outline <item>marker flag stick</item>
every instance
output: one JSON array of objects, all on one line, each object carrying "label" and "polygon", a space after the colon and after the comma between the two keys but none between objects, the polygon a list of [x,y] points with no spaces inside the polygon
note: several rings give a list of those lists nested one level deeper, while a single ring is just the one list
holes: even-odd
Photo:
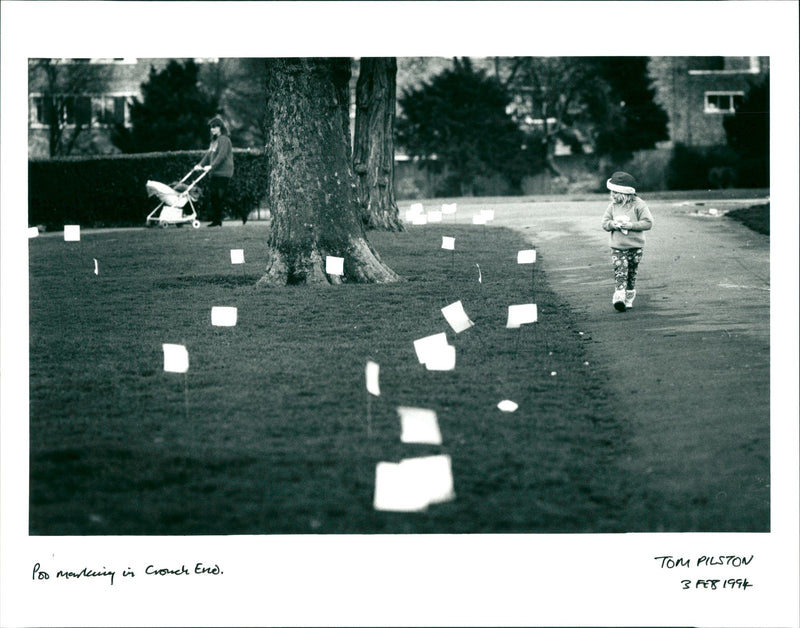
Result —
[{"label": "marker flag stick", "polygon": [[378,364],[372,360],[368,360],[365,369],[366,391],[367,428],[368,437],[372,435],[371,418],[371,410],[372,396],[380,396],[379,377],[379,372],[380,368]]},{"label": "marker flag stick", "polygon": [[188,422],[189,416],[189,404],[188,381],[188,372],[184,372],[184,391],[185,411],[185,415]]},{"label": "marker flag stick", "polygon": [[536,249],[530,249],[526,250],[522,250],[518,251],[517,264],[531,264],[531,289],[533,295],[535,284],[535,271],[536,253]]},{"label": "marker flag stick", "polygon": [[230,249],[231,264],[237,265],[235,264],[241,265],[241,269],[242,279],[245,280],[244,255],[244,249]]},{"label": "marker flag stick", "polygon": [[455,244],[455,237],[443,236],[441,248],[452,251],[451,256],[451,273],[454,272],[454,266]]},{"label": "marker flag stick", "polygon": [[366,393],[366,402],[367,424],[367,434],[370,438],[372,435],[371,422],[371,396],[368,390]]}]

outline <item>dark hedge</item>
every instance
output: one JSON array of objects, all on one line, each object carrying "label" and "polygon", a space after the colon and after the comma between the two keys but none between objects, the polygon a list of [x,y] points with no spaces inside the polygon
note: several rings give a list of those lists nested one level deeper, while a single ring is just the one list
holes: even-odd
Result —
[{"label": "dark hedge", "polygon": [[[165,153],[151,153],[83,158],[59,158],[43,160],[29,160],[28,184],[29,190],[28,225],[43,225],[49,230],[59,230],[65,224],[79,224],[84,227],[144,226],[147,215],[158,206],[158,198],[146,196],[146,181],[153,180],[169,185],[182,179],[202,157],[204,151],[180,151]],[[264,204],[267,190],[267,173],[264,152],[249,150],[235,150],[235,172],[228,190],[228,206],[231,214],[237,218],[244,209],[251,211]],[[207,203],[204,195],[194,204],[202,221],[207,213]],[[201,181],[199,187],[203,187],[205,181]]]}]

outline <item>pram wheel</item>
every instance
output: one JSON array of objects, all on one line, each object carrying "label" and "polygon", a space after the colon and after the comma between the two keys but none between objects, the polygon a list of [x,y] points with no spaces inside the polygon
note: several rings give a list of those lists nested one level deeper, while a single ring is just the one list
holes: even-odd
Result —
[{"label": "pram wheel", "polygon": [[158,223],[161,228],[167,228],[168,224],[166,221],[162,220],[160,220],[159,223]]},{"label": "pram wheel", "polygon": [[195,229],[196,229],[200,228],[201,224],[198,220],[194,220],[192,223],[192,227]]}]

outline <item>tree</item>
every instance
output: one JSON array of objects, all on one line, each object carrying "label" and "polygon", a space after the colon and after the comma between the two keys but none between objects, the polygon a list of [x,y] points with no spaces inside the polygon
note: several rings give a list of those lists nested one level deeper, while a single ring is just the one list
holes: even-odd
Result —
[{"label": "tree", "polygon": [[561,139],[564,143],[581,145],[574,138],[587,138],[591,127],[583,94],[602,92],[605,87],[586,67],[573,58],[553,57],[516,57],[508,59],[495,59],[495,72],[504,78],[505,85],[513,97],[514,118],[520,124],[533,127],[541,138],[541,154],[547,169],[556,176],[563,176],[554,161],[556,140]]},{"label": "tree", "polygon": [[394,57],[378,58],[361,58],[356,91],[356,112],[353,154],[353,166],[358,182],[358,196],[364,222],[369,228],[396,231],[404,231],[394,193],[394,134],[397,62]]},{"label": "tree", "polygon": [[655,91],[649,86],[646,57],[515,57],[495,59],[496,73],[503,80],[514,99],[514,118],[522,124],[536,124],[543,134],[548,169],[555,174],[560,174],[553,158],[556,137],[578,149],[585,142],[591,144],[595,153],[623,160],[633,151],[654,146],[655,142],[666,138],[667,116],[653,100]]},{"label": "tree", "polygon": [[93,116],[91,93],[102,93],[109,80],[108,68],[100,64],[93,64],[87,59],[29,59],[29,90],[37,94],[34,98],[37,105],[41,110],[41,118],[48,128],[48,149],[51,157],[70,155],[76,147],[85,130],[91,126]]},{"label": "tree", "polygon": [[769,75],[762,79],[753,82],[745,96],[736,108],[734,114],[726,116],[723,123],[726,133],[728,146],[735,151],[739,158],[737,181],[738,185],[752,187],[769,187],[770,118]]},{"label": "tree", "polygon": [[424,82],[419,86],[404,90],[399,100],[403,112],[397,121],[397,140],[412,156],[424,158],[429,166],[444,165],[451,173],[460,189],[456,193],[472,195],[475,176],[488,173],[506,174],[505,166],[518,161],[526,139],[506,110],[510,100],[508,93],[497,78],[488,76],[484,70],[476,70],[468,58],[454,60],[452,67]]},{"label": "tree", "polygon": [[[400,278],[382,262],[367,240],[354,193],[355,181],[350,161],[349,104],[350,59],[321,58],[271,58],[266,61],[266,93],[265,120],[269,194],[272,216],[266,272],[258,282],[260,286],[354,282],[396,282]],[[326,273],[326,256],[344,257],[344,275],[340,276]]]},{"label": "tree", "polygon": [[263,147],[265,142],[264,127],[264,104],[265,58],[220,58],[217,62],[204,64],[199,76],[201,86],[218,101],[220,110],[229,124],[229,131],[234,147]]},{"label": "tree", "polygon": [[648,71],[648,57],[598,57],[587,60],[590,70],[598,75],[608,86],[606,101],[595,110],[601,112],[596,117],[595,148],[598,153],[608,155],[620,161],[629,157],[633,151],[651,148],[659,141],[668,138],[667,128],[668,116],[654,100],[655,94]]},{"label": "tree", "polygon": [[172,59],[163,70],[159,71],[151,67],[147,81],[141,84],[142,100],[134,99],[130,111],[131,130],[119,125],[115,129],[113,141],[123,152],[141,152],[197,149],[205,147],[208,142],[208,121],[217,111],[218,104],[217,99],[201,90],[198,79],[198,65],[190,59],[182,63]]}]

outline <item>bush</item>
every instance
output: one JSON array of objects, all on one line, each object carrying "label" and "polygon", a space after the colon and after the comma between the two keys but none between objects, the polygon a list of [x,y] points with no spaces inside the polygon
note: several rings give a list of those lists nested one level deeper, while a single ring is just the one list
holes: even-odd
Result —
[{"label": "bush", "polygon": [[[674,148],[667,169],[667,188],[671,190],[685,190],[708,189],[712,187],[717,187],[716,176],[724,167],[736,172],[738,159],[733,151],[727,147],[691,148],[678,143]],[[727,184],[731,186],[735,182],[728,179]],[[714,169],[715,176],[709,177]],[[713,185],[711,180],[716,179]]]},{"label": "bush", "polygon": [[[666,189],[666,183],[671,155],[671,150],[654,149],[637,151],[630,162],[625,166],[625,170],[634,174],[639,189],[643,191],[661,191]],[[603,190],[605,190],[605,181],[603,181]]]},{"label": "bush", "polygon": [[[148,198],[145,187],[147,180],[155,180],[169,185],[183,178],[202,157],[204,151],[180,151],[174,152],[80,158],[60,158],[44,160],[29,160],[28,225],[43,225],[48,229],[60,229],[65,224],[79,224],[85,227],[100,227],[144,225],[146,217],[159,204],[156,198]],[[258,151],[235,150],[235,173],[229,188],[228,205],[238,216],[241,208],[253,211],[263,202],[267,189],[267,175],[264,154]],[[202,196],[197,206],[198,214],[203,215],[205,205]]]}]

